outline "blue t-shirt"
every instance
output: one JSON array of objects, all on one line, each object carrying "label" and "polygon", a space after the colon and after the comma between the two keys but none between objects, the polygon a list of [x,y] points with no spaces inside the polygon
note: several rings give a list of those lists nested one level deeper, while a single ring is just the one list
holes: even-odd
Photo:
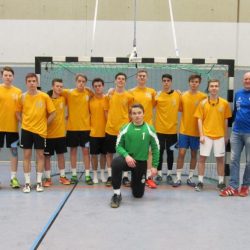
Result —
[{"label": "blue t-shirt", "polygon": [[250,90],[242,89],[235,93],[234,104],[234,121],[233,130],[234,132],[243,133],[250,133]]}]

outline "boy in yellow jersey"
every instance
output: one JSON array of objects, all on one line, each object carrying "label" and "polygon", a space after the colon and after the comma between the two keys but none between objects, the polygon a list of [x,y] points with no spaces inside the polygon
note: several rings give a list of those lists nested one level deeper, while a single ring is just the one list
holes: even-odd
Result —
[{"label": "boy in yellow jersey", "polygon": [[16,176],[18,165],[18,155],[17,144],[19,139],[18,130],[18,121],[16,115],[16,109],[18,97],[21,93],[20,89],[13,86],[14,70],[10,67],[5,67],[1,70],[1,74],[3,82],[0,85],[0,143],[0,151],[4,144],[5,139],[6,141],[6,147],[10,149],[11,155],[10,162],[11,160],[11,177],[10,186],[13,188],[19,188],[20,186],[19,182]]},{"label": "boy in yellow jersey", "polygon": [[[129,108],[133,102],[133,97],[129,92],[125,90],[125,86],[127,77],[125,73],[117,73],[115,76],[115,87],[114,91],[106,96],[105,109],[107,117],[107,122],[105,130],[106,136],[105,142],[107,153],[107,162],[108,178],[105,186],[112,186],[111,177],[111,163],[113,158],[113,154],[116,153],[116,144],[117,136],[121,127],[125,124],[129,122]],[[126,178],[124,183],[127,186],[131,186],[126,174]]]},{"label": "boy in yellow jersey", "polygon": [[225,188],[224,179],[224,164],[225,148],[225,144],[228,140],[227,130],[228,124],[228,119],[232,116],[230,107],[228,102],[224,99],[218,96],[219,89],[220,85],[219,80],[215,79],[208,81],[208,87],[207,87],[209,94],[208,98],[205,99],[200,102],[198,107],[195,112],[194,117],[198,118],[198,123],[200,138],[200,154],[198,168],[198,182],[195,188],[196,191],[201,191],[203,188],[203,180],[205,169],[205,165],[206,159],[210,154],[213,147],[214,152],[214,156],[216,157],[218,177],[219,178],[218,189],[221,190]]},{"label": "boy in yellow jersey", "polygon": [[201,75],[189,75],[189,90],[183,93],[181,98],[180,111],[182,112],[180,124],[178,145],[179,149],[177,161],[177,169],[176,171],[177,177],[172,187],[178,187],[182,184],[181,179],[182,172],[183,168],[186,152],[190,147],[191,153],[189,175],[187,181],[187,185],[188,185],[194,188],[195,184],[192,179],[197,162],[197,152],[199,148],[199,133],[197,121],[197,118],[193,116],[194,113],[200,101],[206,98],[206,94],[202,92],[198,91],[199,86],[201,82]]},{"label": "boy in yellow jersey", "polygon": [[66,134],[65,136],[66,130],[65,113],[66,103],[65,98],[61,95],[63,90],[63,83],[62,79],[52,79],[52,93],[47,93],[49,94],[54,105],[56,110],[56,115],[52,122],[48,125],[47,132],[46,146],[44,151],[45,159],[45,179],[43,182],[43,187],[48,187],[52,185],[51,174],[51,167],[50,158],[56,151],[58,164],[60,175],[59,182],[65,185],[69,185],[70,181],[66,178],[65,173],[65,158],[63,154],[67,152],[66,141]]},{"label": "boy in yellow jersey", "polygon": [[80,146],[82,152],[85,169],[85,182],[89,185],[93,185],[92,179],[90,175],[90,162],[89,145],[90,137],[89,139],[90,126],[89,100],[92,94],[89,90],[85,88],[87,81],[87,77],[82,74],[77,74],[75,79],[76,81],[76,88],[64,90],[63,94],[66,98],[68,109],[67,132],[66,136],[67,146],[70,147],[70,153],[71,169],[72,173],[71,182],[73,184],[77,183],[78,179],[76,165],[77,167],[77,147]]},{"label": "boy in yellow jersey", "polygon": [[36,192],[43,192],[42,177],[44,169],[44,150],[46,142],[47,132],[47,124],[51,123],[55,116],[55,108],[53,103],[50,98],[47,94],[37,90],[38,84],[38,79],[35,73],[30,73],[26,75],[25,81],[26,79],[27,92],[23,93],[18,99],[17,116],[22,125],[21,134],[21,140],[20,147],[23,148],[23,165],[24,169],[25,185],[23,189],[23,193],[29,193],[31,189],[30,184],[31,161],[32,151],[33,144],[36,152],[37,170],[37,181]]},{"label": "boy in yellow jersey", "polygon": [[179,107],[181,99],[181,95],[177,92],[172,89],[172,75],[168,74],[164,74],[162,77],[162,91],[158,92],[155,98],[156,106],[155,127],[160,145],[160,156],[158,168],[158,174],[155,179],[156,183],[160,183],[162,180],[162,168],[164,151],[166,150],[167,156],[167,168],[168,166],[167,175],[167,182],[169,185],[173,185],[172,172],[173,165],[174,159],[174,152],[172,148],[176,145],[177,141],[177,135],[178,115]]},{"label": "boy in yellow jersey", "polygon": [[106,154],[105,135],[106,117],[104,108],[105,100],[105,95],[103,94],[104,88],[104,83],[103,79],[99,78],[95,78],[92,82],[92,86],[94,90],[94,96],[90,100],[89,104],[90,112],[90,124],[91,128],[90,135],[90,148],[91,162],[93,170],[93,181],[95,185],[99,182],[97,173],[98,163],[98,155],[100,155],[99,161],[101,172],[101,181],[106,183],[106,180],[104,172],[106,164]]},{"label": "boy in yellow jersey", "polygon": [[[137,82],[137,86],[134,88],[129,90],[132,95],[133,95],[134,99],[134,103],[139,103],[143,105],[145,112],[144,118],[145,122],[146,122],[151,125],[153,124],[153,109],[155,104],[155,100],[156,92],[154,89],[146,87],[147,82],[148,78],[148,73],[146,70],[142,69],[138,71],[136,77]],[[148,167],[146,185],[151,188],[156,188],[157,186],[154,181],[150,178],[151,172],[150,170],[151,166],[151,162],[152,156],[150,150],[149,154]]]}]

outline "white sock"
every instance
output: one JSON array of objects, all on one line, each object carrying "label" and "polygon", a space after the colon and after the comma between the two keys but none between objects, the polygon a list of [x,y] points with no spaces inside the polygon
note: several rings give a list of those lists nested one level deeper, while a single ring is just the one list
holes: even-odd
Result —
[{"label": "white sock", "polygon": [[177,169],[176,172],[177,180],[181,180],[182,170],[183,169]]},{"label": "white sock", "polygon": [[50,178],[51,176],[51,171],[49,170],[50,171],[45,171],[45,174],[46,178]]},{"label": "white sock", "polygon": [[94,179],[98,179],[97,172],[97,170],[94,170],[93,173],[93,177]]},{"label": "white sock", "polygon": [[11,171],[11,180],[16,177],[16,172]]},{"label": "white sock", "polygon": [[90,170],[85,170],[85,176],[90,176]]},{"label": "white sock", "polygon": [[126,171],[124,172],[123,173],[123,177],[128,177],[128,172]]},{"label": "white sock", "polygon": [[120,195],[121,193],[120,189],[114,189],[114,194]]},{"label": "white sock", "polygon": [[77,175],[76,170],[76,168],[72,168],[71,171],[72,171],[72,175],[75,176]]},{"label": "white sock", "polygon": [[167,170],[167,176],[172,175],[172,170]]},{"label": "white sock", "polygon": [[194,172],[194,170],[189,170],[189,178],[188,176],[189,179],[193,178]]},{"label": "white sock", "polygon": [[101,169],[101,179],[105,179],[105,176],[104,169]]},{"label": "white sock", "polygon": [[25,183],[30,184],[30,172],[26,173],[24,173],[25,181]]},{"label": "white sock", "polygon": [[159,170],[158,173],[158,175],[162,177],[162,170]]},{"label": "white sock", "polygon": [[204,176],[199,175],[198,177],[198,181],[203,183],[203,178]]},{"label": "white sock", "polygon": [[111,168],[108,167],[107,169],[108,173],[108,177],[111,177],[112,173],[111,172]]},{"label": "white sock", "polygon": [[42,181],[42,177],[43,173],[39,172],[37,172],[37,183],[41,183]]},{"label": "white sock", "polygon": [[61,177],[65,177],[65,169],[60,169],[60,175]]},{"label": "white sock", "polygon": [[224,176],[218,176],[218,179],[219,183],[223,183],[224,181]]}]

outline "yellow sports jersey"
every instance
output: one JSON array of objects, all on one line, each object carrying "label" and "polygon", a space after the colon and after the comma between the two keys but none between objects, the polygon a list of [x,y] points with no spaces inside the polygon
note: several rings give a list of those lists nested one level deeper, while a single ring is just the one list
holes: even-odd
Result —
[{"label": "yellow sports jersey", "polygon": [[101,97],[94,96],[90,99],[89,103],[90,113],[90,128],[91,126],[90,135],[92,137],[105,137],[105,135],[106,119],[104,107],[105,105],[105,96]]},{"label": "yellow sports jersey", "polygon": [[16,113],[17,105],[18,98],[21,93],[20,89],[13,86],[7,87],[3,84],[0,84],[0,131],[3,132],[18,132],[18,121],[16,117]]},{"label": "yellow sports jersey", "polygon": [[129,122],[129,107],[132,105],[133,101],[133,97],[128,91],[122,92],[124,93],[119,93],[115,91],[114,93],[106,97],[105,105],[104,109],[109,112],[108,113],[107,123],[106,125],[105,132],[111,135],[113,135],[117,136],[119,133],[119,131],[123,125]]},{"label": "yellow sports jersey", "polygon": [[158,92],[155,98],[156,107],[155,126],[156,132],[164,134],[176,134],[177,132],[178,118],[178,114],[181,97],[180,94],[173,90],[168,93],[161,91]]},{"label": "yellow sports jersey", "polygon": [[154,89],[146,87],[143,88],[137,87],[134,88],[129,90],[129,92],[133,95],[134,101],[134,103],[139,103],[143,105],[145,114],[144,115],[144,121],[152,125],[153,123],[153,109],[155,104],[155,100],[156,92]]},{"label": "yellow sports jersey", "polygon": [[57,98],[51,98],[52,101],[55,107],[56,112],[56,116],[48,126],[47,131],[47,138],[58,138],[65,137],[66,131],[65,111],[65,98],[62,96],[61,96]]},{"label": "yellow sports jersey", "polygon": [[208,96],[204,93],[199,91],[194,94],[193,95],[190,91],[186,91],[186,92],[182,94],[180,106],[180,111],[182,112],[180,126],[180,133],[186,135],[199,137],[199,132],[198,127],[197,118],[193,116],[197,107],[201,100],[202,100]]},{"label": "yellow sports jersey", "polygon": [[46,138],[47,134],[47,115],[55,111],[55,108],[53,103],[51,99],[47,94],[40,91],[35,95],[31,95],[27,92],[21,95],[20,96],[18,100],[17,110],[18,112],[22,112],[22,129],[35,133],[39,135],[44,138]]},{"label": "yellow sports jersey", "polygon": [[76,89],[65,89],[63,92],[63,96],[67,97],[66,98],[68,109],[68,113],[67,130],[72,131],[86,131],[90,130],[90,120],[89,105],[89,101],[91,94],[87,89],[81,92]]},{"label": "yellow sports jersey", "polygon": [[207,99],[201,101],[198,106],[194,115],[194,117],[199,118],[202,120],[202,124],[203,132],[204,135],[213,138],[217,138],[224,137],[225,135],[225,120],[231,117],[232,116],[231,109],[229,104],[225,99],[221,98],[215,101],[208,100],[208,98],[205,98]]}]

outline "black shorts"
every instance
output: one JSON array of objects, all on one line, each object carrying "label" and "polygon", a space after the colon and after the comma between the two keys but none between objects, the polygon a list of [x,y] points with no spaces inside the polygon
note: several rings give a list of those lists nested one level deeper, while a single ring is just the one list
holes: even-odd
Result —
[{"label": "black shorts", "polygon": [[112,153],[112,154],[116,153],[116,146],[117,136],[111,135],[106,133],[105,140],[105,144],[106,152],[108,153]]},{"label": "black shorts", "polygon": [[66,137],[63,137],[59,138],[47,138],[46,141],[46,146],[44,150],[44,155],[49,156],[55,155],[54,154],[55,151],[56,153],[57,154],[62,154],[67,152],[66,139]]},{"label": "black shorts", "polygon": [[164,149],[168,150],[177,143],[177,134],[165,134],[157,133],[157,135],[160,145],[160,149],[162,150],[166,150]]},{"label": "black shorts", "polygon": [[67,131],[66,138],[66,142],[68,147],[79,147],[77,146],[89,148],[89,144],[90,138],[89,133],[90,135],[90,131]]},{"label": "black shorts", "polygon": [[90,137],[90,153],[91,155],[106,154],[106,148],[105,141],[105,137]]},{"label": "black shorts", "polygon": [[0,148],[3,148],[4,146],[4,138],[6,141],[6,146],[7,148],[11,148],[12,147],[11,144],[17,142],[18,142],[19,138],[19,134],[16,132],[0,132]]},{"label": "black shorts", "polygon": [[46,139],[35,133],[22,129],[21,132],[21,140],[20,147],[24,149],[32,149],[33,146],[33,144],[35,149],[44,149],[46,145]]}]

